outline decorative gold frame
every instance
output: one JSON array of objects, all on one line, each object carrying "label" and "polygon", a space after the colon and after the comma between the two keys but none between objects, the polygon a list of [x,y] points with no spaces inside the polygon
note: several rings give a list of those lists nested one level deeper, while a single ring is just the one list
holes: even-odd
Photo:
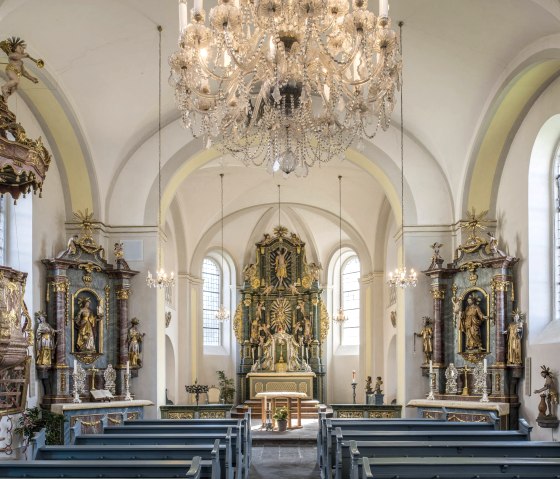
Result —
[{"label": "decorative gold frame", "polygon": [[490,324],[493,311],[492,310],[492,304],[490,300],[490,295],[483,289],[479,287],[471,287],[466,290],[463,293],[460,297],[461,305],[466,297],[476,291],[482,294],[486,301],[486,338],[485,351],[477,352],[471,352],[463,351],[463,334],[459,328],[459,324],[456,325],[456,329],[458,337],[457,339],[458,343],[458,353],[467,361],[474,363],[480,362],[485,357],[491,353],[490,348]]},{"label": "decorative gold frame", "polygon": [[75,323],[74,325],[76,298],[82,293],[87,292],[95,296],[99,306],[104,310],[105,314],[109,314],[104,305],[104,299],[97,292],[90,288],[81,288],[72,294],[71,300],[72,304],[70,321],[71,327],[71,349],[70,354],[74,355],[79,361],[85,364],[91,364],[104,354],[103,350],[104,342],[104,328],[105,322],[102,320],[97,322],[98,328],[98,343],[99,347],[97,352],[81,352],[75,350]]},{"label": "decorative gold frame", "polygon": [[24,382],[21,393],[21,398],[19,404],[11,408],[7,409],[0,409],[0,418],[6,415],[15,414],[23,412],[25,408],[27,401],[27,393],[29,385],[30,377],[30,370],[31,356],[28,356],[23,362],[15,365],[8,369],[13,369],[19,367],[23,367],[24,375]]}]

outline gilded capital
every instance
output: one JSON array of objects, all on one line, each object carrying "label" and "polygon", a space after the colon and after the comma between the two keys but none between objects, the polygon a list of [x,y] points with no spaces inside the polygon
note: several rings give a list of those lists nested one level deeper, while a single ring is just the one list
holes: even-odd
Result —
[{"label": "gilded capital", "polygon": [[438,299],[443,300],[445,296],[445,289],[432,289],[431,291],[433,298],[434,299]]},{"label": "gilded capital", "polygon": [[68,285],[68,283],[65,279],[64,281],[60,281],[52,282],[52,286],[55,293],[60,293],[58,292],[66,293]]},{"label": "gilded capital", "polygon": [[124,289],[120,289],[116,290],[116,295],[117,299],[122,300],[128,300],[131,292],[130,289],[128,289],[122,288]]}]

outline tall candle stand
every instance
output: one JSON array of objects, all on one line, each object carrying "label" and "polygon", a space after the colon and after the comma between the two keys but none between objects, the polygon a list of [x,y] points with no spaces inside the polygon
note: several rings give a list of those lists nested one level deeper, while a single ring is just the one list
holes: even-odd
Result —
[{"label": "tall candle stand", "polygon": [[484,371],[484,375],[483,376],[484,380],[484,384],[482,386],[482,390],[483,392],[480,402],[489,402],[488,391],[487,381],[488,373],[487,371]]},{"label": "tall candle stand", "polygon": [[429,389],[430,387],[429,393],[427,397],[427,400],[435,400],[435,397],[434,392],[435,392],[434,388],[435,378],[435,374],[434,372],[430,372],[429,375]]},{"label": "tall candle stand", "polygon": [[130,379],[131,375],[130,372],[126,372],[124,376],[125,390],[125,396],[124,400],[127,401],[131,401],[134,399],[133,398],[130,393]]},{"label": "tall candle stand", "polygon": [[356,388],[357,384],[356,382],[352,382],[353,396],[353,404],[356,404]]}]

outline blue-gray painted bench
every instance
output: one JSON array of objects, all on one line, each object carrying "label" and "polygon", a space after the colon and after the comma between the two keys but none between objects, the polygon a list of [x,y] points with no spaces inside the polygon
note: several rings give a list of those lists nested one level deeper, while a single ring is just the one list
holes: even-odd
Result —
[{"label": "blue-gray painted bench", "polygon": [[539,479],[560,478],[560,458],[495,458],[481,457],[467,458],[463,457],[455,458],[446,457],[430,458],[371,458],[363,457],[362,479],[435,479],[507,479]]},{"label": "blue-gray painted bench", "polygon": [[240,425],[242,428],[242,439],[244,446],[246,445],[246,453],[244,449],[243,453],[248,458],[248,467],[251,463],[252,449],[251,412],[249,408],[244,414],[243,419],[155,419],[127,420],[123,420],[122,424],[125,426],[151,426],[174,425],[216,425],[235,426]]},{"label": "blue-gray painted bench", "polygon": [[405,441],[399,442],[351,441],[347,442],[343,441],[341,456],[337,455],[336,466],[336,479],[345,478],[358,479],[360,475],[360,458],[365,457],[483,457],[508,458],[513,457],[536,458],[551,457],[560,459],[560,442],[532,442],[528,441],[506,442],[419,442]]},{"label": "blue-gray painted bench", "polygon": [[24,461],[0,461],[0,477],[6,478],[103,478],[185,478],[200,479],[202,468],[210,469],[212,465],[211,461],[204,461],[197,457],[192,460],[172,461],[150,460],[116,461],[104,462],[95,460],[87,461],[66,461],[46,460]]},{"label": "blue-gray painted bench", "polygon": [[220,444],[220,440],[216,439],[213,444],[197,445],[157,445],[114,445],[110,447],[95,445],[45,446],[45,430],[43,429],[32,438],[32,459],[37,460],[135,460],[193,460],[196,456],[206,461],[211,461],[212,465],[211,469],[203,468],[200,475],[201,479],[233,479],[233,466],[226,466],[226,444]]},{"label": "blue-gray painted bench", "polygon": [[154,437],[160,435],[205,434],[221,434],[228,431],[232,431],[232,446],[235,453],[234,460],[237,468],[239,464],[240,471],[248,478],[249,460],[247,452],[249,448],[246,442],[247,438],[243,439],[242,433],[244,429],[244,425],[239,421],[236,425],[232,426],[213,424],[187,425],[159,425],[155,426],[147,425],[108,426],[103,428],[103,435],[109,436],[112,435],[125,435]]},{"label": "blue-gray painted bench", "polygon": [[319,428],[317,438],[317,460],[319,465],[322,466],[327,453],[329,452],[327,439],[332,431],[335,427],[348,428],[355,430],[384,430],[388,429],[396,431],[419,430],[474,430],[478,431],[487,430],[497,430],[499,427],[499,419],[494,415],[494,423],[450,422],[444,420],[412,419],[331,419],[326,417],[326,413],[320,413],[319,418]]},{"label": "blue-gray painted bench", "polygon": [[[330,430],[330,436],[327,440],[324,467],[322,471],[322,477],[330,477],[335,458],[332,456],[341,454],[341,445],[343,441],[469,441],[529,441],[531,428],[524,420],[520,420],[520,427],[523,427],[519,431],[471,430],[465,430],[459,427],[443,430],[422,430],[394,431],[390,429],[382,430],[353,430],[349,428],[336,427],[334,431]],[[451,424],[466,424],[464,423],[447,423]]]}]

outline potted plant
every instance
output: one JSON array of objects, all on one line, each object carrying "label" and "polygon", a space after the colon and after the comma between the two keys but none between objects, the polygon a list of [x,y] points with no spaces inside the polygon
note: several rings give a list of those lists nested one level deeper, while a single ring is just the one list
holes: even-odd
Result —
[{"label": "potted plant", "polygon": [[273,418],[276,420],[278,427],[278,431],[282,432],[287,430],[287,425],[288,411],[287,407],[276,408]]},{"label": "potted plant", "polygon": [[36,407],[26,409],[21,415],[15,432],[22,434],[27,444],[32,436],[43,428],[46,428],[46,445],[61,445],[64,443],[63,436],[63,424],[65,420],[64,416],[59,414],[54,413]]},{"label": "potted plant", "polygon": [[235,391],[234,384],[234,380],[226,376],[224,371],[217,371],[219,388],[220,390],[220,398],[222,403],[227,404],[233,404],[234,397]]}]

